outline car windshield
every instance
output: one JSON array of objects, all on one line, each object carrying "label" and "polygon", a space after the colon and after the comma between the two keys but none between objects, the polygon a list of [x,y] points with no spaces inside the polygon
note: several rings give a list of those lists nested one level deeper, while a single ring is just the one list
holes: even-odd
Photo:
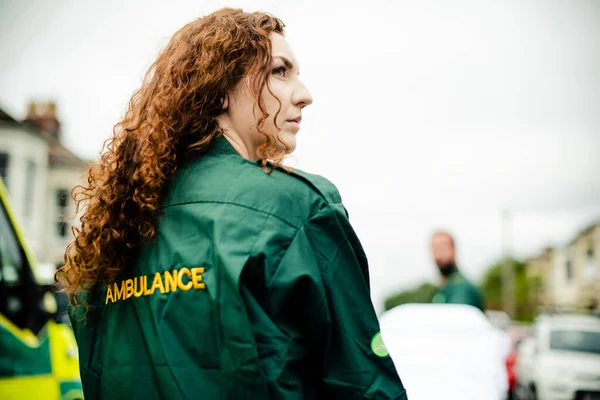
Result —
[{"label": "car windshield", "polygon": [[560,350],[582,352],[600,354],[600,331],[587,331],[565,330],[553,330],[550,334],[550,347],[554,350]]}]

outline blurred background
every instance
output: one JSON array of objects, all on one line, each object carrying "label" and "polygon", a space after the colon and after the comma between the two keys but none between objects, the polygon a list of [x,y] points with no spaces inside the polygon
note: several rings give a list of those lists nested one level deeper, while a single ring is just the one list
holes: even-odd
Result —
[{"label": "blurred background", "polygon": [[572,310],[592,312],[600,307],[600,2],[595,0],[503,0],[303,1],[172,1],[142,0],[90,2],[0,0],[0,173],[26,240],[40,262],[40,272],[50,282],[70,239],[74,207],[68,192],[85,178],[86,168],[95,160],[150,64],[175,31],[190,21],[224,6],[272,12],[287,24],[287,37],[299,60],[302,77],[315,99],[305,112],[296,152],[286,161],[291,166],[327,177],[337,186],[370,261],[372,297],[378,314],[401,304],[430,302],[440,282],[429,249],[430,232],[445,228],[455,236],[459,270],[483,292],[489,317],[503,329],[529,324],[545,310]]}]

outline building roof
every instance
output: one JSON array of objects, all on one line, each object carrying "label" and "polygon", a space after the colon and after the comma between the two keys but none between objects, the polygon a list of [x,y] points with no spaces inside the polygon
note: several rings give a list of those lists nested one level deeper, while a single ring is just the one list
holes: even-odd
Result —
[{"label": "building roof", "polygon": [[569,242],[569,246],[573,245],[581,238],[585,236],[587,236],[591,234],[595,228],[600,227],[600,220],[597,221],[589,225],[583,229]]},{"label": "building roof", "polygon": [[16,126],[38,136],[49,144],[48,158],[50,168],[72,167],[83,168],[89,165],[90,162],[79,157],[63,145],[57,137],[50,135],[45,131],[40,129],[28,120],[22,121],[17,120],[0,108],[0,124]]},{"label": "building roof", "polygon": [[552,256],[555,249],[550,246],[546,246],[540,251],[536,254],[532,256],[525,259],[525,264],[529,264],[537,262],[549,262],[552,260]]},{"label": "building roof", "polygon": [[89,162],[82,159],[76,155],[71,151],[57,142],[53,143],[50,143],[49,152],[49,164],[51,168],[62,167],[77,167],[81,169],[87,167],[89,164]]}]

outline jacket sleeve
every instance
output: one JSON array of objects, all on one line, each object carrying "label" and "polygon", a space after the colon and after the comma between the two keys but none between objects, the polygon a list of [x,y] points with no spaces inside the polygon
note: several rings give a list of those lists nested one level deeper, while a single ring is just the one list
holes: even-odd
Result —
[{"label": "jacket sleeve", "polygon": [[81,295],[83,300],[89,302],[89,308],[86,314],[83,306],[74,307],[69,304],[69,316],[77,344],[78,350],[80,374],[85,400],[95,400],[101,398],[100,389],[100,385],[102,351],[100,341],[96,339],[102,316],[102,304],[98,299],[102,293],[102,289],[97,288],[91,293],[86,293]]},{"label": "jacket sleeve", "polygon": [[303,370],[312,371],[312,378],[320,399],[406,399],[405,391],[393,363],[380,339],[378,320],[371,302],[366,257],[341,205],[329,205],[321,210],[300,228],[289,246],[268,286],[271,317],[284,332],[288,338],[306,349],[306,356],[301,358],[307,365],[297,365]]}]

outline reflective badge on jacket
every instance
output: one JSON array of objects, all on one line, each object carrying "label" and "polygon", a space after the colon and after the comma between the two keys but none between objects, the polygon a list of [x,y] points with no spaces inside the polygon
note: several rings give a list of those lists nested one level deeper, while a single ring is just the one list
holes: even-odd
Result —
[{"label": "reflective badge on jacket", "polygon": [[114,283],[108,286],[105,304],[110,301],[114,303],[119,300],[126,300],[132,296],[137,297],[152,295],[157,288],[162,294],[172,292],[179,290],[188,291],[192,289],[199,290],[206,288],[203,279],[204,268],[182,268],[178,270],[166,271],[162,274],[158,272],[153,275],[151,286],[148,288],[149,276],[141,276],[121,281],[120,284]]},{"label": "reflective badge on jacket", "polygon": [[377,332],[372,339],[371,344],[371,348],[374,353],[375,354],[379,357],[385,357],[389,356],[389,352],[387,348],[384,343],[381,333],[382,332]]}]

